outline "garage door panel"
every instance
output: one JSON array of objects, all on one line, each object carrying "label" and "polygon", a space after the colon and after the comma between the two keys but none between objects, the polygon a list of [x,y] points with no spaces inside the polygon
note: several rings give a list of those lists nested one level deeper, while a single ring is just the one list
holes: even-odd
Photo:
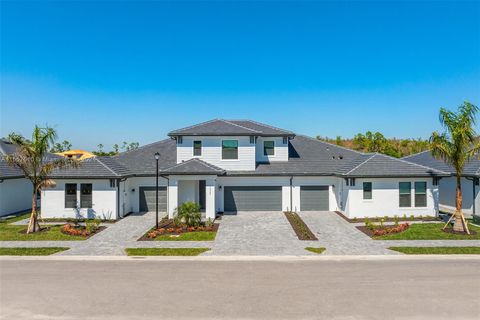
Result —
[{"label": "garage door panel", "polygon": [[301,186],[300,191],[301,197],[300,195],[301,201],[300,205],[301,211],[329,211],[329,186]]},{"label": "garage door panel", "polygon": [[[155,187],[139,187],[140,205],[140,211],[155,211],[156,202],[155,199],[156,196]],[[166,187],[158,187],[158,195],[159,211],[166,212],[167,208],[167,194]]]},{"label": "garage door panel", "polygon": [[231,186],[224,188],[224,211],[228,212],[231,211],[282,211],[282,186],[264,186],[266,187],[258,186]]}]

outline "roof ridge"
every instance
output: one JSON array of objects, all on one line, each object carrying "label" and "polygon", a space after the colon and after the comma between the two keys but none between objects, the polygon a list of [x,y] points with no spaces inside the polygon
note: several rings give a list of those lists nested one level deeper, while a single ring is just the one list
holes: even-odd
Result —
[{"label": "roof ridge", "polygon": [[[121,176],[112,169],[104,163],[103,163],[99,157],[93,157],[94,160],[95,159],[101,164],[108,170],[114,174],[114,175],[119,176]],[[93,158],[91,158],[86,159],[83,161],[90,159],[92,159]]]},{"label": "roof ridge", "polygon": [[356,150],[341,146],[315,138],[301,134],[300,134],[296,136],[298,136],[303,137],[316,142],[325,144],[333,146],[347,151],[351,151],[356,153],[365,155],[366,154],[370,154],[372,153],[367,153],[361,152]]},{"label": "roof ridge", "polygon": [[258,133],[262,133],[262,132],[257,130],[245,127],[235,123],[229,121],[224,119],[219,119],[219,120],[235,126],[251,131]]},{"label": "roof ridge", "polygon": [[210,123],[216,121],[220,121],[223,119],[216,118],[214,119],[213,119],[206,121],[193,125],[177,129],[174,130],[169,133],[169,134],[173,132],[174,133],[180,131],[189,129],[193,128]]},{"label": "roof ridge", "polygon": [[263,123],[261,123],[257,121],[249,119],[245,119],[241,120],[230,120],[233,121],[242,121],[251,122],[258,125],[263,126],[276,130],[287,132],[294,134],[296,134],[293,131],[287,130],[277,127]]},{"label": "roof ridge", "polygon": [[[349,174],[358,168],[363,165],[370,160],[377,154],[375,153],[373,154],[371,154],[370,157],[369,157],[364,161],[360,163],[356,166],[344,174],[347,175]],[[364,155],[369,155],[367,154],[366,154]]]},{"label": "roof ridge", "polygon": [[422,165],[412,162],[405,160],[401,158],[397,158],[381,153],[375,153],[384,156],[391,159],[400,161],[405,163],[414,165],[420,167],[435,171],[442,173],[449,174],[448,172],[430,167]]},{"label": "roof ridge", "polygon": [[407,159],[415,156],[418,155],[428,152],[432,151],[429,149],[430,150],[425,150],[417,153],[405,156],[401,158],[398,159]]}]

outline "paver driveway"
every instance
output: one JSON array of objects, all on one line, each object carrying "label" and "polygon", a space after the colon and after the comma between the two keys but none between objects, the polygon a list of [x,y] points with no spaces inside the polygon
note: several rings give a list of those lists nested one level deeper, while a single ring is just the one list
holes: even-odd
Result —
[{"label": "paver driveway", "polygon": [[235,215],[224,215],[221,220],[220,227],[211,251],[203,255],[306,255],[311,254],[303,248],[312,245],[318,245],[318,241],[299,241],[295,234],[283,212],[240,212]]}]

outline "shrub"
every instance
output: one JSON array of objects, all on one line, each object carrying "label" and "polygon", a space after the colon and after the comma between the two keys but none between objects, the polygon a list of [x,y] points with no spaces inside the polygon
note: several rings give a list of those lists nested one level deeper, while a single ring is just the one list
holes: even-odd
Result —
[{"label": "shrub", "polygon": [[151,233],[150,231],[147,235],[148,238],[156,238],[157,236],[157,232],[153,231]]},{"label": "shrub", "polygon": [[205,226],[208,227],[213,227],[213,220],[212,222],[211,218],[208,218],[206,222],[205,221]]},{"label": "shrub", "polygon": [[159,233],[160,235],[165,233],[165,228],[159,228],[157,231],[158,235]]},{"label": "shrub", "polygon": [[376,236],[382,236],[388,234],[403,232],[409,228],[409,224],[408,223],[404,223],[394,227],[389,227],[381,229],[377,229],[373,230],[373,235]]},{"label": "shrub", "polygon": [[399,219],[397,215],[395,215],[394,218],[394,223],[395,227],[399,226]]},{"label": "shrub", "polygon": [[174,228],[168,228],[167,231],[169,233],[173,233],[174,232]]},{"label": "shrub", "polygon": [[200,209],[199,205],[193,202],[189,201],[184,203],[177,207],[176,211],[176,215],[174,221],[175,225],[179,226],[184,224],[188,227],[196,226],[200,225],[201,221],[201,216]]}]

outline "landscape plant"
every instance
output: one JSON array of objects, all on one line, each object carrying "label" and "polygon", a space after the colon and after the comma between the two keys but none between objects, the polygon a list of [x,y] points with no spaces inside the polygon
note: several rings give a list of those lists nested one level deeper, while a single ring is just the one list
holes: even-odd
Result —
[{"label": "landscape plant", "polygon": [[440,122],[444,129],[444,133],[433,132],[430,139],[431,149],[432,155],[453,167],[456,175],[456,207],[454,213],[444,227],[444,229],[448,226],[451,220],[454,219],[453,230],[457,232],[463,232],[470,234],[462,209],[462,198],[461,179],[466,163],[478,155],[480,150],[480,146],[475,129],[476,121],[477,106],[465,101],[456,112],[448,110],[444,108],[440,108]]},{"label": "landscape plant", "polygon": [[50,147],[56,139],[57,135],[56,131],[48,126],[43,128],[36,126],[33,131],[31,140],[26,139],[22,135],[15,133],[11,133],[8,137],[11,142],[18,147],[14,153],[4,156],[8,165],[21,169],[25,176],[32,184],[32,210],[26,233],[36,232],[40,230],[40,226],[38,221],[39,215],[36,203],[37,195],[43,188],[55,186],[55,182],[47,177],[55,169],[64,168],[69,166],[76,167],[80,164],[76,160],[68,158],[48,156],[48,151]]},{"label": "landscape plant", "polygon": [[201,223],[201,217],[200,206],[194,202],[188,201],[178,206],[176,210],[176,214],[174,220],[175,225],[180,226],[184,225],[188,227],[198,227]]}]

